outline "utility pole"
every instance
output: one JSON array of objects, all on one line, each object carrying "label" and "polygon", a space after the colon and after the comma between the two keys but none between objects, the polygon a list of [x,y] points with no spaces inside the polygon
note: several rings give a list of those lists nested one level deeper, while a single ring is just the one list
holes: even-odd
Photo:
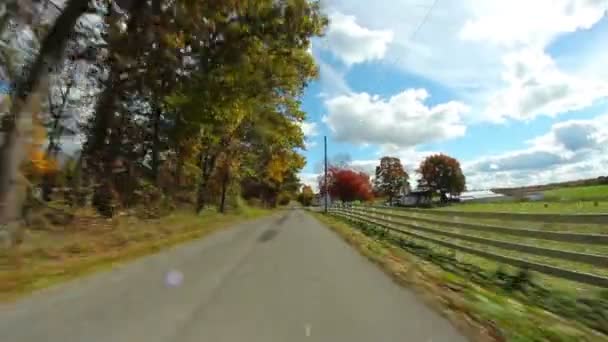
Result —
[{"label": "utility pole", "polygon": [[327,136],[324,136],[324,189],[324,210],[326,214],[328,211],[328,193],[327,172]]}]

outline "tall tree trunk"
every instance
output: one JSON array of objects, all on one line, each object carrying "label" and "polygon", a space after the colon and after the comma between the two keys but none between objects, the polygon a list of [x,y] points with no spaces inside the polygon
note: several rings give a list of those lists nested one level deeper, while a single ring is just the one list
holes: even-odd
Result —
[{"label": "tall tree trunk", "polygon": [[182,182],[182,177],[184,165],[183,153],[182,149],[178,147],[176,154],[177,154],[176,159],[175,179],[174,180],[178,191],[181,190]]},{"label": "tall tree trunk", "polygon": [[120,125],[116,117],[117,105],[117,99],[124,90],[125,80],[121,79],[124,68],[114,55],[122,53],[121,48],[133,46],[132,42],[139,38],[136,27],[142,17],[146,1],[142,0],[134,0],[124,2],[130,14],[127,24],[128,34],[110,42],[110,74],[105,83],[105,87],[96,105],[93,124],[86,143],[86,154],[89,160],[96,162],[93,168],[96,183],[105,189],[99,188],[94,191],[104,193],[96,198],[110,199],[114,195],[115,183],[113,168],[119,156],[117,152],[121,143]]},{"label": "tall tree trunk", "polygon": [[229,183],[230,173],[230,168],[226,167],[222,180],[222,184],[221,195],[219,210],[220,214],[225,212],[225,205],[227,189]]},{"label": "tall tree trunk", "polygon": [[[153,94],[152,102],[153,112],[153,135],[152,158],[152,170],[154,183],[157,187],[159,184],[159,168],[160,160],[159,156],[160,150],[160,124],[162,112],[161,104],[160,100],[164,89],[164,77],[160,76],[159,79],[160,84],[158,84],[152,88]],[[165,47],[164,40],[162,37],[161,16],[162,18],[162,0],[152,0],[152,11],[154,26],[153,28],[155,37],[155,46],[153,54],[153,64],[162,71],[162,55]]]},{"label": "tall tree trunk", "polygon": [[199,182],[198,192],[197,197],[197,204],[196,209],[197,213],[204,209],[205,204],[206,200],[205,199],[207,188],[207,184],[213,170],[215,166],[216,155],[212,154],[208,152],[201,152],[201,178]]},{"label": "tall tree trunk", "polygon": [[24,109],[28,106],[32,99],[32,92],[38,91],[42,83],[47,77],[50,68],[54,67],[59,61],[69,38],[79,17],[88,9],[88,0],[69,0],[63,11],[56,20],[43,42],[37,57],[29,68],[25,77],[17,82],[9,115],[4,118],[3,129],[5,138],[0,149],[0,224],[6,224],[14,220],[19,214],[18,192],[17,179],[20,165],[24,156],[23,133],[19,131],[19,120],[22,119]]},{"label": "tall tree trunk", "polygon": [[152,163],[151,163],[153,179],[155,185],[158,186],[159,184],[160,152],[160,130],[161,110],[159,102],[156,98],[154,101],[155,102],[153,110],[153,134],[152,157]]}]

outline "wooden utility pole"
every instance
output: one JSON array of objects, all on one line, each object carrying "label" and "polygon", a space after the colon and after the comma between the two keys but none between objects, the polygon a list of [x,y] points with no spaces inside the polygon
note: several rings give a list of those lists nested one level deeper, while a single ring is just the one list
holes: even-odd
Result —
[{"label": "wooden utility pole", "polygon": [[327,172],[327,136],[324,136],[324,189],[324,210],[326,214],[328,211],[328,193]]}]

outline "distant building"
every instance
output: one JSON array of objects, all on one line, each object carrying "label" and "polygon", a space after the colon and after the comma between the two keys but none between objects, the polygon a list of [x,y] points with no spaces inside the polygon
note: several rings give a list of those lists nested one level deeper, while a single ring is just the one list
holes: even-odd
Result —
[{"label": "distant building", "polygon": [[544,195],[542,192],[538,192],[536,193],[530,193],[525,195],[525,198],[531,201],[541,201],[544,199]]},{"label": "distant building", "polygon": [[460,202],[469,202],[473,201],[478,202],[488,202],[504,200],[508,198],[508,197],[502,194],[496,193],[490,190],[476,190],[472,191],[468,191],[464,192],[460,195]]},{"label": "distant building", "polygon": [[432,204],[432,191],[425,189],[410,190],[408,186],[406,195],[399,196],[397,201],[398,205],[405,206],[427,206]]}]

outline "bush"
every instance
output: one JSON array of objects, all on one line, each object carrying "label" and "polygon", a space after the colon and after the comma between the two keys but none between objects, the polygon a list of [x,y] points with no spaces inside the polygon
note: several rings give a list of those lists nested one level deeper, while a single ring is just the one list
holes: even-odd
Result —
[{"label": "bush", "polygon": [[277,203],[282,206],[285,206],[289,204],[291,200],[291,198],[288,194],[284,193],[282,193],[278,195],[277,199]]},{"label": "bush", "polygon": [[257,198],[251,198],[247,199],[247,205],[251,207],[259,207],[259,208],[263,207],[263,203],[261,199]]},{"label": "bush", "polygon": [[100,215],[109,218],[113,217],[115,209],[117,205],[117,200],[118,196],[117,194],[109,183],[105,183],[97,187],[94,192],[92,200],[92,204],[96,209]]}]

